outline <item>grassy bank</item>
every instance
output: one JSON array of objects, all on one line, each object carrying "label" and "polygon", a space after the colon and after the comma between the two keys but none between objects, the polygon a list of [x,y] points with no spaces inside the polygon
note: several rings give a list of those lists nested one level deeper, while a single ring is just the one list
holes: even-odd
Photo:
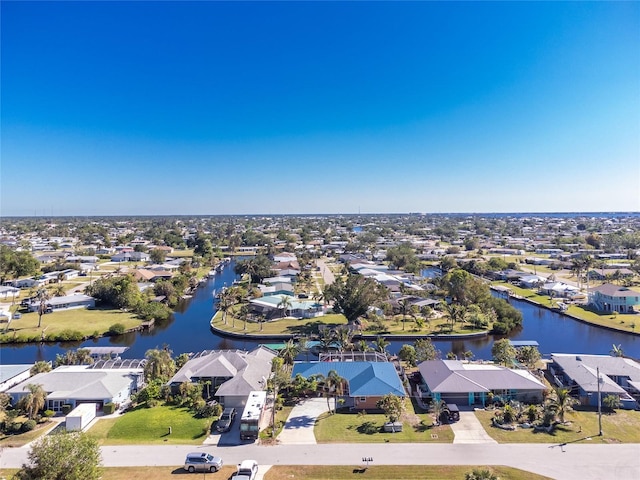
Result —
[{"label": "grassy bank", "polygon": [[213,319],[211,324],[216,328],[223,331],[240,334],[285,334],[289,335],[300,334],[309,334],[317,331],[319,325],[343,325],[347,323],[346,319],[343,315],[333,314],[317,318],[305,319],[284,318],[258,324],[254,322],[246,322],[246,329],[243,320],[235,317],[229,312],[226,317],[226,324],[223,320],[222,312],[217,312]]},{"label": "grassy bank", "polygon": [[[580,305],[570,305],[566,313],[588,323],[613,329],[628,333],[640,332],[640,315],[636,314],[616,314],[595,312]],[[550,299],[549,295],[541,295],[531,290],[515,286],[507,282],[493,282],[494,285],[507,287],[517,295],[540,305],[541,307],[550,308],[558,302],[563,300],[560,298]]]},{"label": "grassy bank", "polygon": [[118,310],[97,308],[92,310],[82,309],[58,310],[51,313],[42,315],[42,326],[38,329],[38,312],[24,313],[21,318],[12,321],[7,331],[5,324],[0,336],[0,343],[40,342],[43,337],[49,341],[54,341],[59,337],[67,332],[78,332],[81,337],[102,336],[108,331],[110,326],[117,323],[123,324],[127,330],[140,326],[141,320],[137,318],[135,314]]}]

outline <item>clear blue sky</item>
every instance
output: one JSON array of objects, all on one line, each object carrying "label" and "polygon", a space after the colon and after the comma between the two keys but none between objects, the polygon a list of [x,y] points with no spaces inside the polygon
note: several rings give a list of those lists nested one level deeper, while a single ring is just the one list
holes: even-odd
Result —
[{"label": "clear blue sky", "polygon": [[1,1],[1,215],[34,215],[449,212],[640,211],[640,2],[309,3],[35,2]]}]

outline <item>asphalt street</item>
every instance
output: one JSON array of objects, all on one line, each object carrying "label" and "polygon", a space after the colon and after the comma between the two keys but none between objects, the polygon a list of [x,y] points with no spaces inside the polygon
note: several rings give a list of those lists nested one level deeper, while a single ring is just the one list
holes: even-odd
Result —
[{"label": "asphalt street", "polygon": [[[236,464],[247,458],[256,459],[260,465],[362,465],[362,457],[373,457],[372,465],[507,465],[561,480],[637,480],[640,476],[640,444],[599,445],[577,444],[560,445],[534,444],[382,444],[339,444],[263,446],[257,445],[225,446],[150,446],[146,445],[118,446],[106,446],[101,448],[104,466],[181,466],[188,452],[201,450],[221,456],[226,464]],[[28,448],[4,448],[0,456],[0,468],[15,468],[26,462]]]}]

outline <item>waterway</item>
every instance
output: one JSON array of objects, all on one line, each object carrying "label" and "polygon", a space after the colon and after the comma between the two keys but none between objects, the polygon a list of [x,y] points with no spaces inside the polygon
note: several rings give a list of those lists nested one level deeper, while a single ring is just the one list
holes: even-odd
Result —
[{"label": "waterway", "polygon": [[[260,342],[224,338],[213,333],[208,325],[215,312],[213,293],[229,285],[237,278],[233,270],[233,260],[203,287],[198,289],[193,297],[183,302],[171,320],[158,324],[150,331],[92,340],[83,343],[4,346],[0,348],[0,364],[30,363],[39,360],[52,360],[67,349],[85,346],[128,346],[129,350],[122,356],[128,358],[142,358],[147,350],[166,345],[176,354],[187,352],[195,352],[207,349],[251,349]],[[575,353],[608,354],[613,344],[621,346],[626,355],[640,359],[640,336],[619,333],[591,326],[552,311],[512,298],[511,303],[523,313],[523,327],[508,336],[514,340],[534,340],[538,342],[540,351],[545,355],[553,353]],[[496,339],[492,336],[462,340],[435,340],[435,346],[445,355],[451,351],[459,355],[466,351],[472,351],[476,359],[491,359],[491,346]],[[396,353],[406,341],[393,340],[388,348],[391,353]]]}]

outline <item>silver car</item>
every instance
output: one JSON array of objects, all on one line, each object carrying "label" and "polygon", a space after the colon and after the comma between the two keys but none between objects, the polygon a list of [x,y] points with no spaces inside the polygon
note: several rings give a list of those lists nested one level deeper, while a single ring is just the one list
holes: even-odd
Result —
[{"label": "silver car", "polygon": [[222,459],[219,457],[214,457],[213,455],[203,452],[194,452],[188,454],[185,460],[184,469],[191,473],[198,471],[201,472],[217,472],[222,467],[223,463]]}]

